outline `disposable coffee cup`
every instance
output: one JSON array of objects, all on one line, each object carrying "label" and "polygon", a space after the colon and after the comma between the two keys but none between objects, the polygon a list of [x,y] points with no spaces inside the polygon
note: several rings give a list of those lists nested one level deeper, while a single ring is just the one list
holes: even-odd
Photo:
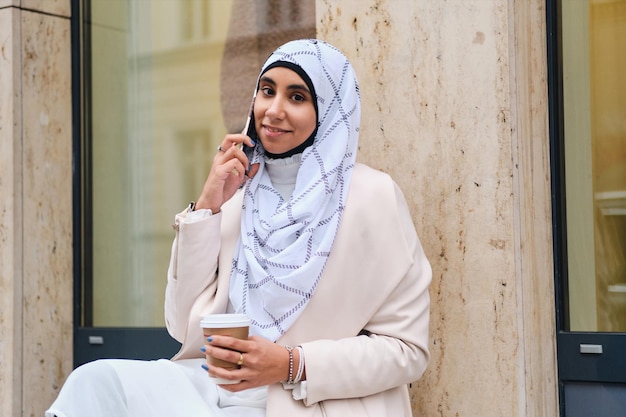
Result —
[{"label": "disposable coffee cup", "polygon": [[[249,333],[250,320],[245,314],[211,314],[203,317],[200,323],[205,339],[210,336],[215,335],[225,335],[238,338],[247,341]],[[207,363],[209,367],[219,367],[229,369],[236,369],[237,365],[233,363],[214,358],[207,354]],[[241,382],[238,380],[226,380],[214,377],[209,377],[217,384],[235,384]]]}]

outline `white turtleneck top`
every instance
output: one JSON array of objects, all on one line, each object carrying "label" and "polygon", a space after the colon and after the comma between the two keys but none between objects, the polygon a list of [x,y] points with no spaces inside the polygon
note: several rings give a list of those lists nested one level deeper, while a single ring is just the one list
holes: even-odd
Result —
[{"label": "white turtleneck top", "polygon": [[300,165],[302,154],[298,154],[282,159],[272,159],[266,158],[265,163],[265,168],[276,190],[280,193],[284,200],[288,200],[295,188],[296,178]]}]

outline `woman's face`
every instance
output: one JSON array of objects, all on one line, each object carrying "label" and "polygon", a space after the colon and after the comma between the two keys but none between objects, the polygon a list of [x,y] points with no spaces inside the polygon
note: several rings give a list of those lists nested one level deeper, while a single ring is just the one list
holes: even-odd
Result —
[{"label": "woman's face", "polygon": [[292,70],[284,67],[273,67],[262,75],[259,84],[259,88],[254,105],[255,128],[262,144],[266,151],[275,154],[285,153],[303,143],[314,131],[317,123],[313,97],[306,84],[298,74]]}]

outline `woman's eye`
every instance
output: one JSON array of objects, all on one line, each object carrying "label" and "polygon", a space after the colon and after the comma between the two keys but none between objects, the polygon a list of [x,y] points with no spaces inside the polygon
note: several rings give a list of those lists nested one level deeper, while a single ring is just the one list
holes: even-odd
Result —
[{"label": "woman's eye", "polygon": [[306,100],[305,96],[304,96],[300,94],[294,94],[292,97],[294,101],[301,102]]},{"label": "woman's eye", "polygon": [[268,86],[264,86],[266,87],[262,87],[261,90],[265,95],[269,96],[273,95],[274,92],[272,88]]}]

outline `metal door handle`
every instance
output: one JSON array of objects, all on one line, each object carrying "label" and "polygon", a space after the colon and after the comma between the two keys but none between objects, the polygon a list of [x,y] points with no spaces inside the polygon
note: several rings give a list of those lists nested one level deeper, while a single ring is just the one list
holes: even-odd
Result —
[{"label": "metal door handle", "polygon": [[580,344],[580,353],[587,354],[602,354],[603,352],[603,347],[602,345],[594,344]]},{"label": "metal door handle", "polygon": [[102,336],[89,336],[89,344],[94,345],[101,345],[104,343],[103,338]]}]

